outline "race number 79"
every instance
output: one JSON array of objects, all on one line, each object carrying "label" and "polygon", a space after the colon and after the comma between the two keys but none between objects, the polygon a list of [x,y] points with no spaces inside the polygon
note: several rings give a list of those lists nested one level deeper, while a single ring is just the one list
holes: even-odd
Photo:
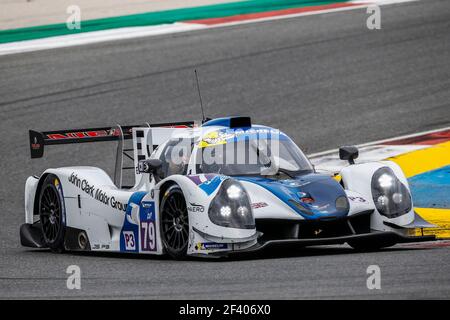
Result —
[{"label": "race number 79", "polygon": [[155,224],[151,221],[143,221],[142,223],[141,221],[142,250],[145,251],[154,251],[156,248],[156,239]]}]

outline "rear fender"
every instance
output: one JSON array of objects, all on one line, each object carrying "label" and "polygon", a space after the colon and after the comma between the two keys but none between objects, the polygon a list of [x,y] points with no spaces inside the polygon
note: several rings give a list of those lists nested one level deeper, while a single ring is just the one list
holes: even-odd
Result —
[{"label": "rear fender", "polygon": [[[116,229],[120,229],[124,221],[126,206],[130,197],[132,192],[120,190],[116,187],[109,176],[101,169],[94,167],[62,167],[64,168],[49,169],[45,171],[41,178],[42,179],[48,174],[54,174],[59,178],[63,191],[66,211],[66,225],[73,228],[85,230],[88,236],[92,250],[118,250],[118,242],[113,240]],[[104,196],[98,198],[97,191],[101,192]]]},{"label": "rear fender", "polygon": [[39,182],[39,178],[35,176],[31,176],[26,180],[25,187],[25,223],[30,224],[34,223],[33,216],[34,214],[38,214],[37,212],[35,213],[35,200]]}]

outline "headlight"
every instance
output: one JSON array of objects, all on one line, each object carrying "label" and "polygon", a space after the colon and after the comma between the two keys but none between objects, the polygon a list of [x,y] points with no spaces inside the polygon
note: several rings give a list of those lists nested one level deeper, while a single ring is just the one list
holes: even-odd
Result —
[{"label": "headlight", "polygon": [[408,190],[395,175],[391,168],[387,167],[382,167],[374,173],[371,184],[373,200],[378,211],[383,215],[389,218],[394,218],[407,213],[411,210],[412,204],[410,194]]},{"label": "headlight", "polygon": [[239,199],[241,196],[242,198],[242,193],[243,191],[241,187],[236,185],[237,184],[231,184],[226,190],[228,197],[228,198],[233,199]]},{"label": "headlight", "polygon": [[348,200],[346,196],[341,196],[337,198],[335,202],[335,206],[338,211],[348,211],[349,209],[349,204]]},{"label": "headlight", "polygon": [[217,225],[227,227],[245,229],[251,229],[255,228],[255,224],[249,198],[246,192],[240,183],[232,179],[227,179],[222,184],[218,192],[210,204],[208,214],[211,221]]}]

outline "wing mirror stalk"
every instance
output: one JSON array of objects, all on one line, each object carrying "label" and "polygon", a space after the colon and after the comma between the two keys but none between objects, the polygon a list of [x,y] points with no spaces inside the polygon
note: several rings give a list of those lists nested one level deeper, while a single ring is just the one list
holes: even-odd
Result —
[{"label": "wing mirror stalk", "polygon": [[156,182],[160,181],[161,179],[160,174],[160,170],[162,166],[162,161],[158,159],[147,159],[139,161],[138,166],[138,172],[141,173],[147,173],[154,177]]},{"label": "wing mirror stalk", "polygon": [[339,148],[339,156],[341,160],[347,160],[351,166],[352,165],[355,164],[354,159],[358,158],[359,154],[358,148],[357,148],[354,146],[343,146]]}]

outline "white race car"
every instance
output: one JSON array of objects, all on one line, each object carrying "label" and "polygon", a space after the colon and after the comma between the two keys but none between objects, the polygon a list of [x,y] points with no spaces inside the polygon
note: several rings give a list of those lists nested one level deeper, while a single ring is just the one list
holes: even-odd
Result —
[{"label": "white race car", "polygon": [[[354,147],[341,147],[339,156],[350,163],[336,176],[317,173],[299,147],[284,133],[270,127],[252,124],[249,117],[229,117],[210,120],[198,126],[192,122],[106,128],[83,129],[42,132],[30,131],[30,146],[32,159],[42,157],[45,145],[106,141],[118,141],[114,182],[104,170],[94,167],[65,167],[46,170],[42,175],[28,177],[25,188],[25,223],[19,228],[22,246],[41,248],[49,248],[53,251],[103,251],[161,255],[168,254],[176,259],[191,256],[226,256],[236,253],[248,253],[275,246],[298,247],[347,243],[357,250],[373,250],[404,242],[433,240],[434,237],[412,236],[414,229],[432,226],[414,213],[412,199],[407,180],[398,165],[388,161],[354,164],[359,151]],[[123,186],[127,171],[135,178],[133,186]]]}]

